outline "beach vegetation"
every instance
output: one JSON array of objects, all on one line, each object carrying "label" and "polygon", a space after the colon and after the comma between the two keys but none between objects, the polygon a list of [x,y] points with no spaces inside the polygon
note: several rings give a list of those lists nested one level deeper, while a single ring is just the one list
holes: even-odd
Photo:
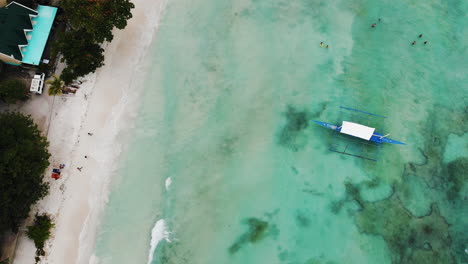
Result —
[{"label": "beach vegetation", "polygon": [[67,85],[77,78],[93,72],[98,68],[104,65],[104,50],[98,43],[94,42],[90,34],[83,30],[78,31],[71,31],[65,32],[57,39],[56,48],[61,52],[63,56],[61,60],[67,64],[67,66],[62,73],[61,78]]},{"label": "beach vegetation", "polygon": [[104,49],[100,46],[107,41],[112,41],[113,37],[112,30],[115,28],[122,29],[126,27],[128,19],[132,17],[131,10],[135,5],[128,0],[115,0],[111,1],[105,0],[80,1],[70,0],[61,0],[60,5],[64,11],[66,20],[69,30],[61,33],[54,44],[54,53],[63,53],[61,61],[67,64],[62,73],[62,80],[67,84],[80,77],[93,72],[98,68],[104,65]]},{"label": "beach vegetation", "polygon": [[4,81],[0,83],[0,100],[8,104],[13,104],[17,102],[18,101],[24,101],[28,99],[29,98],[29,94],[26,86],[25,83],[20,80],[16,79],[10,79]]},{"label": "beach vegetation", "polygon": [[70,27],[75,31],[85,31],[88,36],[92,36],[94,43],[101,43],[105,41],[112,41],[113,37],[112,31],[114,27],[121,29],[125,28],[127,24],[127,20],[132,17],[131,11],[134,7],[134,4],[128,0],[115,0],[111,1],[107,0],[78,1],[74,0],[61,0],[60,5],[64,10]]},{"label": "beach vegetation", "polygon": [[37,126],[30,117],[16,112],[6,112],[0,114],[0,219],[0,233],[9,230],[17,232],[20,225],[23,220],[28,217],[31,206],[47,194],[49,187],[47,183],[43,182],[43,174],[49,163],[48,141],[41,133]]},{"label": "beach vegetation", "polygon": [[38,71],[43,73],[47,76],[49,76],[51,73],[52,69],[51,65],[43,63],[42,63],[37,67],[38,69]]},{"label": "beach vegetation", "polygon": [[62,78],[55,76],[57,75],[53,75],[53,80],[49,80],[45,82],[49,84],[50,84],[48,91],[48,95],[51,96],[59,95],[62,94],[64,87],[64,82],[60,79]]},{"label": "beach vegetation", "polygon": [[50,217],[46,214],[40,215],[36,214],[33,225],[28,227],[26,234],[32,241],[33,239],[36,249],[36,264],[39,260],[39,257],[45,255],[44,247],[45,243],[49,238],[51,234],[51,230],[54,225]]}]

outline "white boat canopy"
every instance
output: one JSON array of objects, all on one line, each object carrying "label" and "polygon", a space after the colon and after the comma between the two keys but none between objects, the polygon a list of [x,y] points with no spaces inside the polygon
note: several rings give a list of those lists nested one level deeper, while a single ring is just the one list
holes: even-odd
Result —
[{"label": "white boat canopy", "polygon": [[368,127],[366,126],[351,122],[345,121],[342,122],[342,127],[340,132],[346,134],[364,139],[369,140],[372,136],[375,130],[375,128]]}]

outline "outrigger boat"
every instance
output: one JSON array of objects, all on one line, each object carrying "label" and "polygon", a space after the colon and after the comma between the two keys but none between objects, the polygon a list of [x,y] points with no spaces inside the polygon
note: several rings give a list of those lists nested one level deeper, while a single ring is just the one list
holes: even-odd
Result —
[{"label": "outrigger boat", "polygon": [[388,138],[389,134],[385,135],[375,132],[375,128],[370,127],[355,123],[346,121],[342,121],[342,125],[340,126],[328,123],[313,120],[313,122],[317,124],[332,130],[355,137],[374,142],[378,144],[385,143],[404,145],[407,144]]},{"label": "outrigger boat", "polygon": [[363,121],[367,124],[372,124],[376,126],[380,126],[382,122],[387,117],[347,107],[340,106],[340,116],[338,120],[347,120],[338,125],[312,120],[315,123],[334,131],[330,141],[329,148],[330,151],[372,161],[377,161],[379,154],[381,143],[385,143],[403,145],[407,144],[388,138],[389,134],[385,135],[380,129],[382,133],[378,133],[374,127],[362,125]]}]

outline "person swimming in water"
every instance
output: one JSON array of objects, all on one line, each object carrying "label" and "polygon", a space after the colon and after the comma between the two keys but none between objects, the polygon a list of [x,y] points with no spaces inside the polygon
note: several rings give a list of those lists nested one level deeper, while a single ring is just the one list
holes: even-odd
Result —
[{"label": "person swimming in water", "polygon": [[423,34],[421,34],[420,33],[419,38],[422,38]]},{"label": "person swimming in water", "polygon": [[320,47],[323,47],[323,42],[321,42],[320,45]]},{"label": "person swimming in water", "polygon": [[376,26],[376,24],[374,23],[370,26],[373,28],[377,27]]},{"label": "person swimming in water", "polygon": [[329,48],[329,45],[326,45],[326,48]]},{"label": "person swimming in water", "polygon": [[424,44],[427,44],[428,41],[425,41]]},{"label": "person swimming in water", "polygon": [[411,45],[415,45],[416,43],[416,41],[413,41]]}]

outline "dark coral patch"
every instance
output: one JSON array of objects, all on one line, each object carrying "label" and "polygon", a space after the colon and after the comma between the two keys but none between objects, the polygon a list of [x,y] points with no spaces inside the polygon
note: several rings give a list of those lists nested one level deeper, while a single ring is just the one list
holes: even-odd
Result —
[{"label": "dark coral patch", "polygon": [[303,132],[309,125],[310,114],[306,111],[300,111],[293,107],[288,106],[287,110],[285,113],[286,122],[283,127],[280,131],[278,137],[278,143],[282,146],[289,148],[295,151],[298,151],[306,145],[306,138]]},{"label": "dark coral patch", "polygon": [[[468,256],[465,252],[468,239],[466,237],[466,225],[463,219],[466,211],[466,202],[467,197],[465,184],[468,179],[468,175],[466,172],[468,169],[468,157],[462,157],[448,163],[443,163],[445,150],[448,135],[447,131],[434,131],[433,134],[438,134],[436,141],[438,143],[433,145],[435,136],[429,137],[424,147],[420,150],[424,160],[420,163],[408,163],[405,167],[402,183],[398,187],[398,195],[404,202],[412,197],[407,193],[411,192],[411,188],[405,185],[405,179],[412,177],[418,177],[422,183],[421,188],[426,190],[427,193],[431,193],[430,197],[425,198],[430,201],[437,201],[444,208],[443,212],[448,217],[447,221],[452,225],[448,231],[451,237],[451,252],[455,258],[455,263],[464,263],[468,261]],[[427,253],[415,254],[427,259]],[[425,244],[429,248],[434,248],[432,244]]]},{"label": "dark coral patch", "polygon": [[465,158],[460,158],[451,162],[447,166],[447,179],[449,183],[449,186],[447,190],[447,198],[451,201],[459,199],[460,193],[464,186],[464,185],[468,180],[468,158],[464,157]]},{"label": "dark coral patch", "polygon": [[338,213],[345,203],[354,202],[360,205],[360,209],[356,211],[355,218],[358,229],[363,233],[382,236],[386,242],[392,254],[393,263],[413,263],[417,264],[422,263],[455,263],[455,259],[452,251],[453,242],[449,234],[449,225],[446,220],[440,213],[437,205],[433,202],[429,214],[419,217],[414,215],[408,210],[404,206],[399,197],[399,191],[397,187],[392,187],[392,194],[386,199],[374,202],[369,202],[363,199],[361,195],[361,187],[374,187],[378,182],[371,181],[358,184],[346,182],[345,187],[346,194],[344,199],[333,203],[331,208],[334,213]]},{"label": "dark coral patch", "polygon": [[232,244],[229,248],[229,253],[233,254],[240,250],[243,246],[249,243],[254,244],[259,242],[265,238],[270,231],[277,231],[276,226],[270,226],[268,222],[255,218],[249,218],[244,221],[248,226],[247,232],[243,234],[238,238],[236,242]]},{"label": "dark coral patch", "polygon": [[422,217],[417,217],[411,214],[403,205],[395,194],[390,199],[374,202],[365,203],[363,210],[356,215],[356,223],[360,231],[368,234],[381,235],[387,243],[393,255],[394,263],[454,263],[454,258],[451,253],[451,239],[448,232],[449,225],[440,214],[438,208],[435,204],[432,205],[430,214]]}]

